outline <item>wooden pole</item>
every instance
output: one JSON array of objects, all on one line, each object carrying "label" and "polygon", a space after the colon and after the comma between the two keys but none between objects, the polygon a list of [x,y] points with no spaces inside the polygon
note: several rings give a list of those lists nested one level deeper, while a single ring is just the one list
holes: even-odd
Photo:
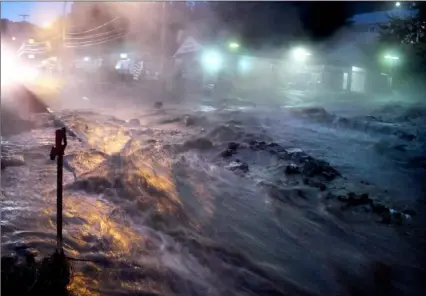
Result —
[{"label": "wooden pole", "polygon": [[63,77],[65,72],[65,70],[64,72],[65,64],[64,58],[65,54],[65,47],[66,27],[66,13],[67,1],[64,1],[63,4],[62,18],[61,27],[61,42],[60,51],[59,64],[61,68],[61,73]]},{"label": "wooden pole", "polygon": [[164,98],[166,94],[166,86],[167,88],[166,81],[167,81],[165,73],[166,55],[166,15],[167,1],[163,1],[162,6],[162,18],[161,43],[161,50],[160,71],[160,100],[164,100]]},{"label": "wooden pole", "polygon": [[161,70],[161,75],[164,76],[164,71],[166,59],[166,9],[167,1],[163,1],[162,6],[162,24],[161,41],[162,53],[161,66],[160,64]]}]

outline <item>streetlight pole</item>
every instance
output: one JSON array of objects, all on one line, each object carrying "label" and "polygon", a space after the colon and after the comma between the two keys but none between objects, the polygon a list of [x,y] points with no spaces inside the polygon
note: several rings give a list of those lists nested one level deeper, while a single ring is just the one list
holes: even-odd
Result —
[{"label": "streetlight pole", "polygon": [[389,60],[389,77],[390,75],[389,82],[389,87],[392,88],[393,86],[393,69],[395,61],[400,59],[398,58],[400,57],[391,55],[386,55],[384,58],[387,60]]}]

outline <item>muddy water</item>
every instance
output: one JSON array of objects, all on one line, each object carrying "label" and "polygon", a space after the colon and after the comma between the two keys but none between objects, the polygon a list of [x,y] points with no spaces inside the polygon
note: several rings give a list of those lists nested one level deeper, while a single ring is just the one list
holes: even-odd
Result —
[{"label": "muddy water", "polygon": [[[219,111],[211,106],[200,111],[186,110],[149,111],[137,116],[140,125],[92,112],[64,112],[59,115],[77,134],[83,142],[71,137],[67,148],[64,202],[64,234],[67,255],[94,261],[74,263],[74,278],[69,289],[76,293],[94,295],[221,295],[351,295],[362,292],[357,287],[365,286],[364,294],[388,293],[420,295],[421,251],[413,238],[416,228],[407,224],[399,227],[377,223],[377,217],[369,213],[343,212],[337,203],[327,200],[326,193],[309,188],[286,177],[275,158],[261,151],[244,150],[237,156],[250,165],[250,173],[242,175],[224,168],[229,161],[221,157],[220,153],[229,141],[253,139],[277,142],[284,146],[301,148],[313,156],[324,159],[340,170],[346,178],[328,185],[331,191],[344,187],[348,190],[364,190],[402,206],[413,207],[421,197],[416,172],[407,174],[391,159],[377,152],[373,144],[381,139],[367,134],[339,130],[294,116],[289,112],[264,109],[237,108]],[[55,167],[48,158],[54,127],[47,119],[39,118],[39,128],[27,133],[12,137],[4,145],[10,155],[21,155],[26,165],[9,167],[2,173],[2,252],[15,252],[25,248],[35,250],[41,255],[51,253],[55,246]],[[259,184],[263,181],[286,187],[290,191],[286,200],[273,199]],[[393,275],[386,279],[392,286],[377,284],[377,273]],[[201,145],[187,140],[210,139],[213,145]],[[401,184],[412,184],[409,194],[401,190]],[[371,184],[365,187],[358,182],[366,178]],[[293,196],[293,192],[304,192],[303,198]],[[192,116],[192,122],[185,119],[188,114]]]}]

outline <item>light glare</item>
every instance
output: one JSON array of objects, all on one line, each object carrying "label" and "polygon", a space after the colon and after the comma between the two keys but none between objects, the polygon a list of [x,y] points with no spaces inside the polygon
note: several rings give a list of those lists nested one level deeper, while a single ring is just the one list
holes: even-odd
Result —
[{"label": "light glare", "polygon": [[297,48],[293,50],[293,58],[297,61],[302,62],[306,60],[311,54],[304,48]]},{"label": "light glare", "polygon": [[205,70],[211,72],[216,72],[220,70],[222,66],[223,61],[222,57],[218,52],[214,51],[209,51],[205,53],[204,53],[202,57],[202,64]]},{"label": "light glare", "polygon": [[385,57],[383,58],[388,59],[395,60],[399,60],[399,57],[390,55],[385,55]]},{"label": "light glare", "polygon": [[240,47],[240,45],[238,43],[234,42],[233,42],[229,44],[229,47],[232,49],[236,49]]}]

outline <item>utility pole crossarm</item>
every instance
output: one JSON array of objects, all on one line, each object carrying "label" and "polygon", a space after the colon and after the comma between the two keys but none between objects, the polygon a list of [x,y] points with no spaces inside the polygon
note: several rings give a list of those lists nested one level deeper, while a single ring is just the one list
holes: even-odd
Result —
[{"label": "utility pole crossarm", "polygon": [[25,22],[27,17],[29,17],[29,14],[19,14],[21,15],[18,15],[22,17],[24,22]]}]

